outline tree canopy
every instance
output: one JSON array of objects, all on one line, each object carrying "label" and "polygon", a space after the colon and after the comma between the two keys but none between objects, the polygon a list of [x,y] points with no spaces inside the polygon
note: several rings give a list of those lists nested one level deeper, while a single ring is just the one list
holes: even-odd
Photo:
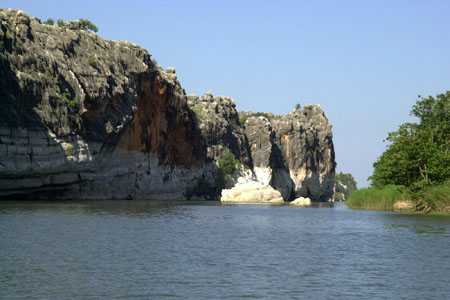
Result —
[{"label": "tree canopy", "polygon": [[[56,23],[57,26],[61,27],[65,27],[65,26],[71,29],[83,30],[87,31],[98,32],[98,27],[93,23],[89,20],[85,19],[81,19],[72,21],[65,21],[62,19],[58,19]],[[55,22],[51,17],[44,22],[44,24],[51,25],[55,25]]]},{"label": "tree canopy", "polygon": [[54,25],[55,23],[53,19],[51,18],[49,18],[43,23],[49,25]]},{"label": "tree canopy", "polygon": [[346,189],[345,193],[347,197],[351,192],[352,192],[357,189],[357,185],[356,181],[352,175],[353,174],[348,173],[344,173],[340,172],[341,173],[336,174],[335,178],[337,182],[341,183],[341,184],[345,185]]},{"label": "tree canopy", "polygon": [[372,182],[373,186],[380,187],[391,184],[401,185],[415,189],[419,189],[426,185],[442,183],[450,178],[450,91],[433,97],[431,96],[424,98],[419,96],[418,100],[412,109],[411,114],[419,119],[417,123],[405,123],[400,126],[398,130],[389,134],[386,140],[390,143],[387,149],[374,164],[374,170],[373,175],[369,178]]},{"label": "tree canopy", "polygon": [[78,20],[78,24],[80,28],[80,29],[85,30],[90,30],[94,32],[98,32],[98,28],[95,24],[90,21],[86,19],[80,19]]}]

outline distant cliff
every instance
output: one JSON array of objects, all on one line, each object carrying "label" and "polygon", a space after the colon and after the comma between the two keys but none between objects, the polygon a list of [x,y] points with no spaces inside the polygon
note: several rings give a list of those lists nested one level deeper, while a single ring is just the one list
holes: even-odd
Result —
[{"label": "distant cliff", "polygon": [[283,116],[256,117],[254,113],[238,113],[232,98],[209,95],[187,96],[177,79],[175,70],[161,68],[146,50],[128,42],[103,40],[94,33],[76,28],[47,25],[19,11],[0,9],[0,198],[65,199],[179,199],[190,197],[216,199],[224,183],[218,180],[221,174],[220,159],[230,152],[239,164],[225,182],[228,186],[249,180],[256,180],[279,190],[285,200],[300,196],[310,196],[313,200],[326,201],[332,198],[334,182],[334,157],[331,126],[319,106],[308,106]]},{"label": "distant cliff", "polygon": [[299,108],[285,115],[277,116],[271,114],[251,113],[242,113],[241,119],[245,119],[245,129],[250,145],[255,172],[259,179],[268,183],[281,192],[285,200],[300,197],[308,197],[317,201],[327,201],[333,197],[335,169],[335,156],[332,138],[332,127],[319,105],[307,105],[303,109]]},{"label": "distant cliff", "polygon": [[[243,112],[238,114],[234,101],[230,98],[206,94],[200,97],[196,96],[189,96],[188,104],[195,113],[200,128],[207,145],[209,157],[216,160],[220,157],[225,149],[229,149],[242,164],[243,170],[234,174],[235,182],[254,180],[266,185],[270,185],[279,191],[285,200],[291,200],[298,197],[308,197],[317,201],[326,201],[333,199],[334,189],[335,163],[335,156],[332,138],[332,127],[319,105],[307,105],[303,109],[299,108],[285,115],[276,115],[269,113]],[[250,169],[252,175],[244,171]]]}]

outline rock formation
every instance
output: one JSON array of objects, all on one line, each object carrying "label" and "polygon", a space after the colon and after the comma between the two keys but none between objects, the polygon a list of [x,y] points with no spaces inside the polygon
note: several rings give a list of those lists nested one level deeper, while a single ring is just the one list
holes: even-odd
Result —
[{"label": "rock formation", "polygon": [[276,134],[269,119],[263,116],[249,116],[245,123],[245,131],[249,141],[255,174],[258,181],[264,184],[270,185],[281,192],[284,199],[289,200],[292,196],[294,186],[288,170],[286,166],[279,147],[276,143]]},{"label": "rock formation", "polygon": [[202,96],[188,96],[188,104],[195,114],[203,138],[207,147],[207,153],[209,158],[216,160],[222,155],[226,148],[244,165],[249,168],[253,168],[247,138],[241,125],[239,120],[239,116],[234,101],[228,97],[214,96],[209,93]]},{"label": "rock formation", "polygon": [[289,205],[304,207],[312,205],[311,204],[311,199],[302,197],[300,197],[290,202]]},{"label": "rock formation", "polygon": [[272,186],[262,184],[258,182],[253,182],[240,185],[238,185],[231,189],[223,189],[222,194],[221,201],[227,203],[241,203],[252,204],[256,203],[275,204],[283,204],[284,200],[281,195],[280,192],[271,187]]},{"label": "rock formation", "polygon": [[123,198],[174,199],[183,197],[185,190],[201,178],[209,178],[212,171],[212,165],[207,163],[206,150],[192,113],[188,108],[186,96],[177,79],[174,70],[164,71],[144,49],[130,43],[107,41],[90,32],[42,24],[39,20],[16,10],[0,10],[0,97],[1,101],[0,120],[0,196],[72,198]]},{"label": "rock formation", "polygon": [[334,148],[332,140],[332,127],[319,105],[308,105],[301,109],[297,109],[283,117],[272,121],[276,134],[276,142],[280,149],[289,170],[290,176],[294,182],[294,193],[295,197],[301,196],[310,198],[316,201],[327,201],[332,198],[334,185],[335,167],[336,166]]},{"label": "rock formation", "polygon": [[[238,113],[232,98],[209,95],[187,96],[177,79],[176,71],[172,68],[165,70],[156,63],[147,51],[129,42],[104,40],[94,33],[71,26],[48,25],[17,10],[0,9],[0,198],[92,199],[179,199],[192,197],[216,199],[224,187],[233,188],[222,193],[223,198],[251,199],[266,202],[279,202],[282,196],[286,201],[302,196],[317,201],[328,201],[333,195],[335,165],[331,126],[319,106],[306,106],[281,117],[268,113]],[[231,174],[224,174],[223,165],[232,170]],[[222,161],[231,152],[232,159]]]},{"label": "rock formation", "polygon": [[283,116],[277,116],[270,114],[258,114],[244,113],[246,119],[245,128],[250,145],[256,175],[260,181],[266,182],[281,192],[285,201],[298,197],[308,197],[316,201],[328,201],[332,199],[334,186],[335,160],[331,126],[321,108],[316,105],[309,105],[302,108],[297,108],[293,111]]}]

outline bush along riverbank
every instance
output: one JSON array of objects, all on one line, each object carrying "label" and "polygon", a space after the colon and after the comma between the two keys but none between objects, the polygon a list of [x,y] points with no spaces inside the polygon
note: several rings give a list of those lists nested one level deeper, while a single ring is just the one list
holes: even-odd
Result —
[{"label": "bush along riverbank", "polygon": [[386,150],[374,164],[374,170],[370,180],[373,186],[353,192],[348,200],[347,205],[352,208],[382,210],[401,210],[427,214],[431,213],[444,214],[450,214],[450,91],[434,97],[430,96],[425,98],[420,97],[412,109],[411,115],[417,118],[419,122],[402,124],[397,131],[390,133],[386,139],[389,143]]},{"label": "bush along riverbank", "polygon": [[403,186],[388,185],[380,188],[374,187],[364,188],[354,191],[350,196],[346,203],[350,208],[359,209],[377,210],[396,211],[400,211],[409,213],[432,214],[450,214],[450,181],[445,183],[437,185],[431,185],[419,191],[412,191]]}]

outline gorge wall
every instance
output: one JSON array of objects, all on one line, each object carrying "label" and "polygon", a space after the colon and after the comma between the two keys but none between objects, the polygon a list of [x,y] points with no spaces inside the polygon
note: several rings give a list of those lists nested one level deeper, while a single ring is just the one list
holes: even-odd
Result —
[{"label": "gorge wall", "polygon": [[334,180],[336,166],[334,148],[332,140],[332,127],[319,105],[308,105],[302,108],[298,107],[286,115],[277,116],[272,114],[242,113],[245,120],[245,129],[250,145],[255,172],[258,179],[269,184],[280,191],[285,200],[301,197],[308,197],[316,201],[327,201],[333,198]]},{"label": "gorge wall", "polygon": [[333,197],[335,163],[331,127],[322,110],[317,106],[305,106],[286,115],[265,117],[252,113],[238,113],[232,98],[209,95],[187,96],[177,79],[175,69],[165,70],[156,63],[147,51],[129,42],[105,40],[93,33],[68,26],[50,26],[17,10],[0,9],[0,198],[63,199],[179,199],[192,196],[214,199],[219,195],[217,160],[228,150],[241,164],[230,185],[243,180],[256,180],[278,189],[286,200],[299,196],[308,196],[315,200],[326,201]]}]

